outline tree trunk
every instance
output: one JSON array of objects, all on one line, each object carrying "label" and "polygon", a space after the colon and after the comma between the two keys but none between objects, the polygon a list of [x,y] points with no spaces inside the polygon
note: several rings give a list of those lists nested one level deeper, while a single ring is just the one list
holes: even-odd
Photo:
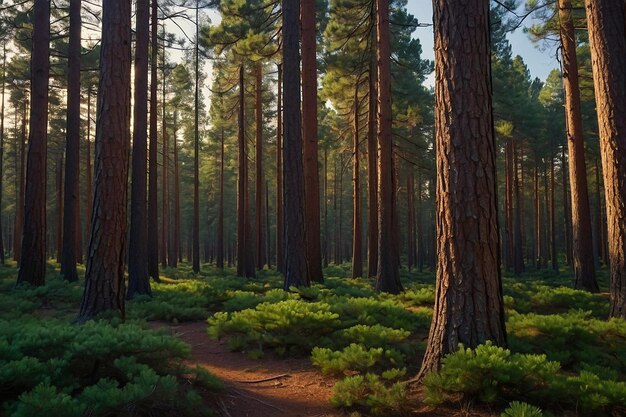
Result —
[{"label": "tree trunk", "polygon": [[278,77],[277,88],[277,119],[276,158],[276,263],[278,272],[284,273],[284,218],[283,195],[283,171],[282,156],[283,148],[282,143],[283,139],[282,106],[282,64],[277,64]]},{"label": "tree trunk", "polygon": [[150,117],[149,121],[150,127],[149,139],[148,200],[147,236],[148,264],[148,273],[151,278],[158,282],[160,281],[158,262],[158,203],[157,190],[158,186],[157,163],[158,146],[157,133],[157,97],[158,81],[157,77],[158,61],[158,5],[157,0],[152,0],[151,5],[151,30],[150,103]]},{"label": "tree trunk", "polygon": [[551,254],[552,268],[555,272],[559,273],[558,257],[558,253],[556,245],[556,229],[555,206],[555,178],[554,159],[554,155],[551,155],[550,160],[550,240]]},{"label": "tree trunk", "polygon": [[90,239],[90,233],[92,217],[93,191],[93,176],[91,150],[91,102],[92,88],[90,84],[88,88],[87,113],[87,136],[85,158],[85,176],[86,180],[85,215],[86,220],[85,231],[85,242],[87,246]]},{"label": "tree trunk", "polygon": [[572,13],[571,0],[559,0],[560,35],[562,47],[563,75],[568,140],[569,170],[570,178],[573,233],[573,262],[575,277],[575,288],[595,292],[599,291],[595,275],[592,234],[584,149],[582,120],[581,116],[578,65],[576,55],[576,43]]},{"label": "tree trunk", "polygon": [[182,256],[180,234],[180,186],[179,171],[178,148],[177,133],[178,129],[177,124],[177,114],[175,110],[174,117],[173,151],[174,153],[174,227],[173,250],[173,255],[170,260],[171,266],[175,268],[178,266],[178,262],[182,262]]},{"label": "tree trunk", "polygon": [[4,189],[3,177],[4,171],[4,129],[5,107],[5,94],[6,72],[6,42],[3,46],[3,56],[2,79],[2,99],[0,111],[0,264],[5,265],[5,252],[3,231],[2,200]]},{"label": "tree trunk", "polygon": [[320,208],[317,134],[318,136],[317,113],[317,66],[316,43],[316,0],[301,0],[302,69],[302,118],[304,170],[306,221],[305,219],[307,268],[310,281],[323,283],[320,236]]},{"label": "tree trunk", "polygon": [[96,157],[95,170],[94,211],[86,270],[86,283],[78,320],[83,322],[105,311],[113,311],[124,317],[124,264],[126,244],[128,159],[130,136],[130,87],[131,3],[117,0],[104,0],[103,4],[100,67],[99,100],[96,123]]},{"label": "tree trunk", "polygon": [[165,59],[166,52],[164,44],[163,48],[162,65],[162,150],[162,182],[161,186],[162,190],[162,205],[161,228],[161,251],[160,249],[161,264],[163,268],[167,267],[168,248],[167,241],[167,237],[169,234],[169,216],[170,218],[169,206],[169,146],[168,142],[169,138],[167,131],[166,92]]},{"label": "tree trunk", "polygon": [[396,223],[394,178],[391,95],[391,47],[389,23],[389,2],[384,0],[376,0],[376,11],[377,17],[376,28],[377,34],[378,70],[378,144],[379,150],[378,173],[378,243],[379,247],[376,290],[396,294],[402,291],[399,275],[397,244],[394,240]]},{"label": "tree trunk", "polygon": [[598,158],[596,156],[595,161],[595,179],[596,209],[596,223],[597,245],[597,250],[599,259],[604,263],[606,258],[604,249],[605,247],[605,241],[606,241],[602,211],[602,198],[600,188],[601,190],[601,176]]},{"label": "tree trunk", "polygon": [[360,169],[359,158],[359,132],[360,128],[359,123],[359,99],[358,95],[359,83],[358,81],[355,87],[354,100],[353,145],[353,229],[352,252],[352,277],[363,277],[362,242],[361,213]]},{"label": "tree trunk", "polygon": [[[195,43],[195,80],[194,103],[194,192],[193,239],[193,271],[197,274],[200,270],[200,242],[199,199],[199,80],[199,46],[197,40]],[[196,19],[195,23],[196,33],[196,39],[199,39],[199,22],[198,18],[199,0],[196,1]]]},{"label": "tree trunk", "polygon": [[456,350],[461,342],[468,349],[490,340],[497,346],[506,346],[506,340],[499,260],[499,241],[496,187],[496,154],[491,103],[490,47],[489,34],[489,2],[485,0],[434,0],[436,83],[435,87],[436,107],[435,113],[437,162],[437,222],[438,260],[435,310],[420,375],[438,369],[443,356]]},{"label": "tree trunk", "polygon": [[377,139],[376,135],[377,131],[376,121],[377,107],[376,101],[377,91],[376,87],[377,79],[377,69],[375,60],[373,58],[370,65],[369,86],[368,133],[367,146],[368,182],[368,276],[373,277],[377,275],[378,259],[378,224],[377,177]]},{"label": "tree trunk", "polygon": [[[283,91],[284,104],[283,111],[284,133],[283,158],[284,198],[285,215],[284,223],[284,262],[285,268],[284,289],[289,290],[291,286],[301,287],[310,285],[309,270],[316,271],[307,267],[307,256],[311,257],[311,264],[318,262],[321,272],[321,262],[314,258],[314,252],[312,242],[307,240],[307,231],[306,220],[316,220],[309,217],[305,212],[305,179],[303,159],[303,146],[301,104],[299,30],[298,26],[300,7],[300,0],[282,0],[283,67],[284,86]],[[307,230],[314,233],[314,225]],[[313,112],[313,107],[308,107],[306,111]],[[307,81],[307,88],[311,88],[310,81]],[[306,8],[303,18],[309,13]],[[309,72],[311,67],[305,67]],[[313,157],[307,153],[307,158]],[[307,35],[302,38],[308,40]],[[307,65],[314,65],[310,61]],[[317,140],[315,135],[312,140]],[[307,252],[307,247],[312,250]],[[317,231],[319,236],[319,226]],[[317,264],[312,267],[317,268]]]},{"label": "tree trunk", "polygon": [[127,299],[131,299],[136,295],[150,295],[151,291],[148,272],[148,247],[146,243],[148,234],[147,223],[147,127],[148,95],[148,51],[150,31],[150,5],[149,0],[137,0],[136,9],[136,38],[134,88],[134,111],[132,159],[131,196],[129,246],[128,283]]},{"label": "tree trunk", "polygon": [[507,138],[505,146],[505,243],[506,241],[505,249],[504,264],[507,271],[513,270],[514,260],[514,237],[513,219],[514,215],[513,202],[513,177],[514,173],[513,156],[513,138]]},{"label": "tree trunk", "polygon": [[33,28],[31,66],[31,95],[30,120],[25,191],[23,227],[21,246],[20,268],[18,274],[17,283],[25,282],[38,286],[45,284],[46,266],[46,207],[47,141],[48,107],[50,20],[50,0],[35,0],[33,12]]},{"label": "tree trunk", "polygon": [[568,179],[567,166],[565,158],[565,146],[563,146],[561,150],[561,158],[562,180],[563,191],[564,213],[565,242],[566,258],[566,265],[572,265],[572,237],[571,214],[570,201],[568,189]]},{"label": "tree trunk", "polygon": [[407,173],[406,184],[407,206],[407,228],[406,226],[407,233],[407,265],[410,272],[415,263],[415,259],[414,255],[415,253],[414,226],[414,209],[412,200],[414,193],[414,180],[411,172]]},{"label": "tree trunk", "polygon": [[[218,217],[217,238],[217,247],[216,266],[222,270],[224,267],[224,178],[225,156],[225,147],[224,124],[226,122],[222,119],[220,123],[220,183]],[[220,104],[224,103],[222,98],[220,95]]]},{"label": "tree trunk", "polygon": [[270,223],[269,216],[270,218],[269,209],[269,188],[268,179],[265,182],[265,206],[264,208],[266,229],[265,227],[266,234],[265,239],[266,237],[266,243],[265,247],[266,247],[265,257],[268,269],[271,269],[271,244]]},{"label": "tree trunk", "polygon": [[262,86],[263,72],[262,63],[258,62],[255,67],[256,85],[255,95],[256,145],[255,165],[256,171],[255,200],[256,250],[256,268],[260,270],[266,265],[265,255],[264,228],[263,220],[264,218],[263,207],[263,181],[263,120],[262,97]]},{"label": "tree trunk", "polygon": [[626,117],[624,113],[626,108],[626,75],[624,71],[626,64],[626,32],[625,27],[626,7],[624,3],[608,0],[585,0],[587,15],[597,109],[607,214],[610,270],[610,316],[626,318]]},{"label": "tree trunk", "polygon": [[61,263],[63,243],[63,210],[64,204],[63,197],[64,193],[63,186],[63,178],[64,160],[62,156],[58,160],[56,167],[56,181],[55,185],[56,191],[55,195],[56,197],[56,226],[55,230],[56,234],[56,259],[57,263]]},{"label": "tree trunk", "polygon": [[523,247],[522,224],[521,189],[520,191],[519,167],[517,146],[513,145],[514,183],[515,213],[514,220],[514,271],[517,276],[525,271]]}]

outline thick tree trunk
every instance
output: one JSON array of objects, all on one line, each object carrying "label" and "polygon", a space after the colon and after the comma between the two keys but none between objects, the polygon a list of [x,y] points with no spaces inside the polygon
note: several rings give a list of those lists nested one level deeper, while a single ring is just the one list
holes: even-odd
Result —
[{"label": "thick tree trunk", "polygon": [[604,180],[608,231],[610,274],[610,316],[626,318],[626,97],[626,75],[624,71],[626,64],[626,31],[625,27],[626,5],[622,2],[607,0],[585,0],[587,15],[597,109]]},{"label": "thick tree trunk", "polygon": [[283,148],[282,141],[283,143],[282,102],[282,64],[277,64],[278,77],[277,88],[277,122],[276,153],[276,262],[278,271],[284,273],[284,218],[283,195],[283,167],[282,158]]},{"label": "thick tree trunk", "polygon": [[112,311],[124,317],[124,264],[126,243],[128,158],[130,138],[130,88],[131,2],[116,0],[104,0],[103,5],[100,65],[99,102],[96,123],[96,148],[95,181],[92,230],[86,269],[86,283],[78,320],[83,322],[105,311]]},{"label": "thick tree trunk", "polygon": [[81,33],[81,0],[70,0],[70,33],[68,51],[67,103],[65,180],[64,199],[62,256],[60,271],[66,280],[71,281],[79,280],[76,267],[77,258],[76,253],[79,246],[77,242],[80,234],[79,188],[80,172],[80,97]]},{"label": "thick tree trunk", "polygon": [[263,120],[262,97],[262,86],[263,72],[262,63],[258,62],[255,67],[256,84],[255,99],[256,138],[255,149],[256,153],[255,158],[256,177],[255,196],[255,213],[256,235],[256,268],[260,270],[266,265],[265,254],[264,218],[263,201],[264,196],[263,185],[264,181],[263,174]]},{"label": "thick tree trunk", "polygon": [[158,262],[158,183],[157,163],[158,159],[157,120],[158,115],[157,106],[157,97],[158,81],[157,77],[158,61],[158,5],[157,0],[151,0],[151,44],[150,77],[150,117],[149,122],[150,126],[149,135],[148,204],[147,235],[148,265],[148,275],[156,281],[160,281]]},{"label": "thick tree trunk", "polygon": [[473,348],[489,340],[500,347],[506,345],[506,340],[499,260],[499,241],[496,187],[496,155],[491,104],[491,89],[489,25],[489,0],[434,0],[436,82],[435,89],[436,105],[437,193],[437,222],[438,258],[435,310],[420,375],[438,369],[443,356],[456,350],[461,342],[467,348]]},{"label": "thick tree trunk", "polygon": [[378,173],[378,243],[379,247],[376,290],[396,294],[402,291],[399,275],[397,244],[394,240],[396,223],[394,174],[391,98],[391,47],[389,23],[389,2],[385,0],[376,0],[376,22],[378,59],[377,63],[378,79],[378,146],[379,150]]},{"label": "thick tree trunk", "polygon": [[373,277],[377,275],[378,261],[378,206],[377,189],[378,185],[377,176],[377,128],[376,124],[377,106],[377,90],[376,86],[377,80],[377,68],[375,60],[373,58],[370,67],[369,83],[368,126],[367,151],[368,177],[368,276]]},{"label": "thick tree trunk", "polygon": [[359,150],[359,114],[360,110],[358,93],[359,83],[357,82],[354,95],[354,104],[353,139],[354,137],[353,146],[353,228],[352,251],[352,277],[363,277],[362,245],[361,210],[361,204]]},{"label": "thick tree trunk", "polygon": [[131,299],[136,295],[150,295],[151,291],[148,272],[147,217],[147,140],[148,122],[147,118],[148,108],[148,51],[150,31],[150,0],[137,0],[136,7],[136,43],[134,73],[134,109],[131,191],[128,278],[128,284],[127,299]]},{"label": "thick tree trunk", "polygon": [[306,219],[305,223],[306,231],[306,251],[308,275],[310,280],[316,282],[323,282],[320,236],[320,205],[319,188],[317,107],[317,67],[316,44],[316,0],[301,0],[302,69],[302,115],[303,145]]},{"label": "thick tree trunk", "polygon": [[26,282],[36,286],[44,285],[46,272],[46,200],[48,102],[50,33],[50,0],[35,0],[33,12],[33,30],[31,64],[31,94],[30,121],[25,190],[23,231],[22,233],[20,265],[17,282]]},{"label": "thick tree trunk", "polygon": [[[283,75],[284,79],[283,92],[284,103],[283,111],[284,133],[283,158],[284,198],[285,215],[284,224],[284,262],[285,268],[284,289],[288,291],[291,286],[301,287],[310,285],[309,269],[307,267],[307,256],[314,256],[314,251],[307,251],[307,247],[312,245],[307,239],[307,215],[305,211],[305,179],[303,159],[303,139],[302,132],[300,70],[299,35],[299,29],[298,25],[300,8],[300,0],[282,0],[283,67]],[[311,258],[312,263],[319,262],[312,268],[321,268],[321,260]],[[314,232],[315,227],[310,227],[308,231]],[[312,86],[307,81],[307,89]],[[312,112],[313,108],[309,107],[307,111]],[[317,231],[319,236],[319,222]],[[307,10],[303,15],[309,14]],[[321,275],[315,277],[320,279]]]},{"label": "thick tree trunk", "polygon": [[569,172],[570,176],[573,235],[573,262],[575,277],[575,288],[595,292],[599,290],[595,275],[592,233],[587,181],[587,174],[585,161],[579,85],[578,66],[576,55],[576,43],[572,13],[572,7],[571,0],[559,0],[559,13],[561,45],[564,74],[563,78],[568,139]]}]

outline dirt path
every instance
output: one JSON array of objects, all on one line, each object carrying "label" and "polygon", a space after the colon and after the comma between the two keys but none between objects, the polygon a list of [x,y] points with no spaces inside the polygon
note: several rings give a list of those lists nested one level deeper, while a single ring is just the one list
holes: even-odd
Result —
[{"label": "dirt path", "polygon": [[333,408],[329,402],[332,392],[333,381],[325,379],[310,363],[308,359],[276,358],[269,354],[261,360],[253,360],[238,352],[231,352],[225,342],[220,342],[210,339],[206,333],[206,325],[203,321],[168,326],[172,333],[192,346],[192,362],[197,363],[215,375],[225,383],[227,389],[217,402],[223,417],[338,417],[347,415]]}]

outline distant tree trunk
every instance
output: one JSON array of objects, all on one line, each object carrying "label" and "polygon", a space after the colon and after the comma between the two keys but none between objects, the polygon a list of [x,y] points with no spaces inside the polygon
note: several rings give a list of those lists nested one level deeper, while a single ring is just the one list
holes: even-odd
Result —
[{"label": "distant tree trunk", "polygon": [[595,275],[592,234],[585,160],[581,111],[578,66],[576,55],[576,43],[572,13],[572,7],[571,0],[559,0],[560,38],[561,36],[563,67],[564,71],[563,78],[568,141],[569,171],[570,176],[573,235],[573,261],[575,277],[575,288],[595,292],[599,291]]},{"label": "distant tree trunk", "polygon": [[606,264],[605,243],[606,240],[604,228],[604,223],[603,219],[602,210],[601,183],[601,176],[598,158],[596,156],[595,161],[595,179],[596,209],[596,220],[597,242],[597,250],[599,259]]},{"label": "distant tree trunk", "polygon": [[91,237],[86,269],[86,283],[78,320],[83,322],[105,311],[113,311],[124,317],[124,264],[126,243],[128,158],[130,138],[130,111],[131,3],[117,0],[104,0],[103,4],[100,66],[99,103],[96,122],[96,150],[94,208]]},{"label": "distant tree trunk", "polygon": [[172,255],[169,260],[171,267],[177,268],[178,262],[182,262],[182,254],[180,248],[180,187],[179,172],[178,149],[178,144],[177,137],[178,127],[177,123],[178,115],[175,109],[174,115],[173,134],[174,171],[174,227],[172,247]]},{"label": "distant tree trunk", "polygon": [[622,2],[608,0],[585,0],[595,89],[605,192],[608,229],[610,275],[610,316],[626,318],[626,116],[623,111],[626,107],[626,75],[624,71],[626,64],[626,31],[625,27],[626,5]]},{"label": "distant tree trunk", "polygon": [[533,175],[534,195],[534,234],[535,244],[534,263],[536,269],[541,269],[542,265],[543,250],[542,245],[541,216],[541,202],[539,186],[539,170],[537,161],[535,159]]},{"label": "distant tree trunk", "polygon": [[161,238],[161,249],[160,253],[161,259],[161,264],[163,268],[167,267],[168,250],[167,239],[169,232],[170,211],[169,210],[169,142],[168,144],[169,136],[167,130],[166,93],[165,58],[166,52],[165,45],[163,45],[162,68],[162,134],[162,195]]},{"label": "distant tree trunk", "polygon": [[412,172],[408,172],[406,179],[407,210],[407,225],[406,229],[407,233],[407,265],[410,272],[415,263],[414,253],[416,252],[414,247],[415,243],[413,232],[414,234],[414,220],[413,216],[414,212],[413,202],[412,200],[414,193],[414,185],[413,181]]},{"label": "distant tree trunk", "polygon": [[56,247],[55,245],[57,263],[61,263],[63,243],[63,219],[64,201],[63,178],[64,161],[62,155],[58,160],[56,167],[56,179],[55,184],[56,194]]},{"label": "distant tree trunk", "polygon": [[88,88],[87,113],[87,135],[85,159],[86,196],[85,201],[85,216],[86,220],[85,235],[85,242],[87,245],[90,239],[90,235],[92,216],[93,192],[93,187],[91,147],[91,102],[92,88],[90,84]]},{"label": "distant tree trunk", "polygon": [[422,196],[422,173],[421,168],[418,168],[417,195],[416,222],[417,246],[417,264],[419,272],[423,272],[423,269],[426,257],[425,256],[425,248],[424,244],[425,238],[425,233],[423,229],[423,219]]},{"label": "distant tree trunk", "polygon": [[[200,242],[199,199],[199,80],[199,48],[198,41],[195,41],[195,80],[194,103],[194,190],[193,245],[193,269],[194,273],[199,273],[200,269]],[[196,32],[196,39],[199,39],[199,21],[198,16],[199,4],[199,0],[196,1],[196,20],[195,24]]]},{"label": "distant tree trunk", "polygon": [[158,250],[158,175],[157,171],[158,151],[157,128],[158,106],[157,99],[158,81],[157,77],[158,61],[158,5],[157,0],[151,0],[151,32],[150,87],[150,117],[149,122],[150,126],[149,141],[148,198],[147,239],[148,261],[148,275],[159,283]]},{"label": "distant tree trunk", "polygon": [[33,27],[31,65],[31,94],[30,121],[24,207],[24,216],[21,251],[17,283],[25,282],[38,286],[45,284],[46,266],[46,208],[47,142],[48,107],[50,22],[50,0],[35,0],[33,12]]},{"label": "distant tree trunk", "polygon": [[377,275],[378,259],[378,222],[377,171],[377,128],[376,124],[377,104],[376,105],[377,91],[376,87],[377,79],[377,69],[375,60],[373,58],[370,65],[369,86],[368,131],[367,146],[368,182],[368,276],[373,277]]},{"label": "distant tree trunk", "polygon": [[80,170],[80,117],[81,105],[80,101],[81,29],[81,0],[70,0],[70,32],[68,52],[67,100],[65,181],[64,198],[62,255],[60,271],[67,281],[78,281],[78,275],[76,270],[78,239],[80,232],[79,190]]},{"label": "distant tree trunk", "polygon": [[513,139],[511,138],[507,138],[505,146],[505,231],[506,240],[505,265],[505,269],[509,271],[513,269],[514,261],[514,234],[513,219],[514,215],[513,202],[513,178],[514,172]]},{"label": "distant tree trunk", "polygon": [[328,217],[328,149],[324,147],[324,168],[323,191],[324,219],[323,218],[324,225],[323,254],[323,266],[328,268],[330,255],[329,253],[330,237]]},{"label": "distant tree trunk", "polygon": [[[489,0],[434,0],[436,93],[436,106],[437,190],[437,220],[438,260],[435,310],[420,375],[438,369],[443,356],[456,350],[461,342],[467,348],[473,348],[489,340],[498,346],[506,346],[506,340],[499,260],[499,240],[496,189],[496,156],[491,99],[490,45],[489,36]],[[466,97],[473,97],[472,105],[468,106]],[[454,174],[463,171],[464,176]]]},{"label": "distant tree trunk", "polygon": [[282,105],[282,64],[277,64],[278,77],[277,88],[277,119],[276,158],[276,262],[278,271],[284,274],[284,218],[283,195],[283,165],[282,160],[283,144],[283,131],[282,114],[283,110]]},{"label": "distant tree trunk", "polygon": [[[225,154],[224,119],[220,120],[220,180],[219,203],[218,216],[217,239],[217,247],[216,266],[222,270],[224,267],[224,178]],[[220,95],[220,104],[224,102]]]},{"label": "distant tree trunk", "polygon": [[128,284],[127,299],[132,299],[136,295],[150,295],[151,291],[148,272],[148,246],[146,242],[148,234],[147,223],[147,140],[148,121],[147,117],[148,109],[148,69],[150,25],[150,0],[137,0],[136,7],[136,37],[134,74],[134,111],[132,159],[131,190],[128,278]]},{"label": "distant tree trunk", "polygon": [[301,0],[302,71],[302,119],[304,167],[306,222],[305,220],[306,236],[306,251],[308,275],[310,280],[316,282],[323,282],[320,235],[320,206],[319,189],[317,108],[317,93],[316,16],[316,0]]},{"label": "distant tree trunk", "polygon": [[4,189],[3,177],[4,171],[4,129],[5,107],[5,94],[6,72],[6,42],[3,45],[3,56],[2,79],[2,99],[0,111],[0,264],[5,265],[5,252],[3,231],[2,200]]},{"label": "distant tree trunk", "polygon": [[267,179],[265,182],[265,206],[264,210],[265,214],[266,229],[266,246],[265,244],[266,250],[265,256],[267,263],[268,268],[271,268],[271,239],[269,215],[269,185]]},{"label": "distant tree trunk", "polygon": [[339,238],[339,226],[338,203],[338,182],[338,173],[337,164],[336,161],[333,165],[333,203],[334,225],[334,247],[333,253],[334,263],[337,265],[341,263],[339,252],[340,239]]},{"label": "distant tree trunk", "polygon": [[[315,220],[305,214],[305,178],[303,160],[303,141],[302,132],[300,70],[299,35],[299,26],[300,0],[282,0],[283,69],[284,85],[283,91],[284,105],[283,109],[284,137],[283,154],[284,164],[283,168],[284,188],[284,250],[284,264],[285,268],[284,289],[288,291],[291,286],[310,286],[309,268],[307,270],[307,255],[313,263],[318,262],[321,270],[321,263],[318,259],[314,259],[314,249],[307,239],[306,220]],[[308,107],[306,111],[313,112],[314,107]],[[314,232],[315,227],[309,227],[308,231]],[[303,17],[309,13],[306,8]],[[302,39],[309,40],[304,35]],[[307,252],[307,247],[313,250]],[[317,231],[319,236],[319,226]]]},{"label": "distant tree trunk", "polygon": [[26,137],[27,133],[26,129],[27,117],[27,108],[28,100],[24,99],[22,107],[21,134],[19,157],[19,182],[16,201],[17,203],[15,219],[15,223],[13,247],[13,256],[15,261],[20,265],[21,255],[21,246],[24,217],[25,177],[26,145]]},{"label": "distant tree trunk", "polygon": [[255,206],[256,240],[256,266],[258,270],[262,269],[266,263],[265,257],[264,226],[263,199],[264,195],[263,188],[263,120],[262,97],[262,85],[263,73],[262,62],[257,62],[255,68],[256,84],[255,97],[256,141],[255,169],[256,167]]},{"label": "distant tree trunk", "polygon": [[391,46],[389,24],[389,2],[385,0],[376,0],[378,69],[378,146],[379,150],[378,173],[378,228],[379,238],[378,265],[376,290],[396,294],[403,290],[400,281],[397,248],[394,229],[396,224],[394,175],[393,166],[393,146],[391,96]]},{"label": "distant tree trunk", "polygon": [[354,95],[354,99],[353,144],[353,228],[352,251],[352,277],[363,277],[362,243],[361,212],[360,170],[359,157],[359,132],[360,128],[359,123],[359,115],[360,111],[358,91],[359,91],[359,82],[356,83]]},{"label": "distant tree trunk", "polygon": [[565,145],[561,149],[561,158],[562,180],[563,191],[564,213],[565,238],[566,262],[567,266],[572,264],[572,235],[571,214],[570,201],[568,189],[568,172],[565,156]]},{"label": "distant tree trunk", "polygon": [[515,211],[514,218],[514,271],[517,276],[525,271],[523,247],[522,224],[522,199],[521,195],[519,173],[518,152],[517,147],[514,142],[513,146],[514,184]]},{"label": "distant tree trunk", "polygon": [[552,268],[555,272],[559,273],[558,257],[558,253],[556,245],[556,229],[555,206],[555,178],[554,159],[554,155],[551,155],[550,160],[550,240],[551,254]]}]

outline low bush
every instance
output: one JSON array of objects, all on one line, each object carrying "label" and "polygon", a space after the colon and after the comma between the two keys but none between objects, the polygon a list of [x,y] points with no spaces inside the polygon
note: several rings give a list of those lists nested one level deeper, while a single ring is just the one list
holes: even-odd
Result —
[{"label": "low bush", "polygon": [[316,366],[326,375],[330,374],[335,376],[348,375],[356,372],[375,371],[382,371],[389,368],[400,367],[405,367],[405,361],[404,355],[394,349],[385,348],[381,347],[377,348],[366,348],[358,344],[353,343],[340,351],[334,351],[330,349],[317,347],[313,348],[311,356],[311,362]]},{"label": "low bush", "polygon": [[370,373],[363,375],[358,375],[346,378],[336,383],[333,389],[333,395],[331,399],[332,406],[361,410],[375,416],[396,416],[406,415],[408,403],[407,398],[406,383],[394,381],[396,376],[403,375],[402,372],[389,373],[389,376],[395,377],[391,379],[386,379],[382,376]]},{"label": "low bush", "polygon": [[541,409],[532,405],[523,402],[515,401],[508,406],[501,415],[501,417],[543,417],[544,415]]}]

